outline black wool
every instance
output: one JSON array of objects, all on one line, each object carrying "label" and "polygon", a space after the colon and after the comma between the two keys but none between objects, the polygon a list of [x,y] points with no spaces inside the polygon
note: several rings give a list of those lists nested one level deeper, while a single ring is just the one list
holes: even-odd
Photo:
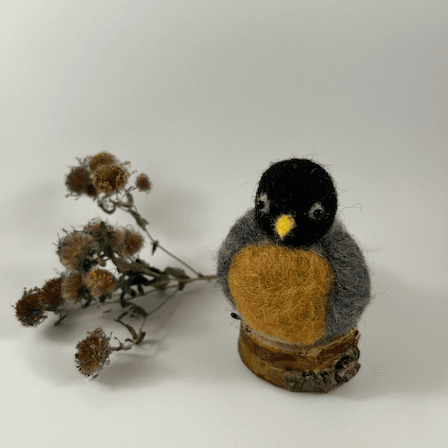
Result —
[{"label": "black wool", "polygon": [[[272,164],[263,174],[259,182],[255,200],[255,217],[257,225],[268,238],[278,244],[294,247],[309,247],[322,237],[330,228],[334,221],[338,206],[337,195],[333,180],[328,172],[320,165],[308,159],[293,158]],[[282,215],[289,215],[295,220],[295,226],[284,238],[280,238],[275,231],[275,222]]]}]

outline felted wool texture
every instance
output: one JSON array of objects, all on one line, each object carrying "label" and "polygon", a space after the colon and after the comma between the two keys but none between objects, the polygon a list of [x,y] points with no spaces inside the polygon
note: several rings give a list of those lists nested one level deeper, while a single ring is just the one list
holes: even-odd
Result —
[{"label": "felted wool texture", "polygon": [[316,244],[315,249],[320,250],[324,257],[329,261],[335,275],[335,282],[330,297],[330,306],[327,317],[327,330],[330,335],[335,334],[340,335],[345,333],[358,323],[363,313],[372,300],[371,293],[371,282],[369,269],[364,256],[353,236],[348,233],[344,225],[340,219],[336,219],[333,225],[324,237]]},{"label": "felted wool texture", "polygon": [[253,329],[260,331],[268,336],[273,336],[292,343],[301,344],[311,344],[326,335],[326,317],[328,305],[327,297],[333,283],[333,275],[330,265],[323,257],[312,251],[292,249],[271,244],[248,245],[238,252],[232,262],[228,276],[229,287],[238,309]]},{"label": "felted wool texture", "polygon": [[[261,176],[256,193],[255,206],[255,219],[260,230],[270,239],[278,239],[278,229],[275,223],[280,216],[290,216],[294,224],[299,230],[289,232],[281,238],[283,244],[294,247],[310,246],[319,240],[330,228],[336,215],[338,203],[334,182],[330,174],[319,164],[307,159],[292,158],[270,164]],[[317,220],[313,212],[319,208],[322,213]]]},{"label": "felted wool texture", "polygon": [[[311,249],[319,253],[330,263],[334,278],[333,287],[328,297],[329,304],[326,319],[326,329],[327,337],[315,343],[322,343],[334,335],[341,335],[347,332],[356,325],[365,309],[371,300],[371,285],[369,271],[363,255],[355,240],[346,230],[340,219],[336,218],[330,229]],[[255,222],[255,209],[251,208],[237,220],[222,243],[217,253],[217,281],[226,297],[232,305],[233,309],[237,310],[235,300],[231,293],[228,281],[228,276],[233,257],[247,245],[255,245],[261,243],[269,243],[266,236],[260,231]]]},{"label": "felted wool texture", "polygon": [[267,238],[256,225],[255,218],[255,209],[251,208],[233,224],[227,236],[221,244],[215,256],[217,260],[217,283],[221,288],[225,296],[229,301],[234,311],[236,311],[236,305],[230,290],[227,278],[233,256],[240,250],[247,245],[252,244],[265,243],[269,242]]}]

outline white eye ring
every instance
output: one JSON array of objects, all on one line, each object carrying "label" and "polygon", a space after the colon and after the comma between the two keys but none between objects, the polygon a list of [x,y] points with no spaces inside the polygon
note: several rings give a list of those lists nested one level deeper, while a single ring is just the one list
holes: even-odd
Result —
[{"label": "white eye ring", "polygon": [[261,209],[259,206],[259,212],[261,213],[265,213],[269,212],[269,201],[266,193],[262,193],[258,198],[257,202],[257,206],[258,208],[258,203],[264,203],[264,205]]},{"label": "white eye ring", "polygon": [[313,205],[310,209],[308,213],[307,213],[311,219],[316,219],[315,214],[314,216],[315,211],[322,211],[322,215],[324,212],[324,210],[320,202],[317,202],[313,204]]}]

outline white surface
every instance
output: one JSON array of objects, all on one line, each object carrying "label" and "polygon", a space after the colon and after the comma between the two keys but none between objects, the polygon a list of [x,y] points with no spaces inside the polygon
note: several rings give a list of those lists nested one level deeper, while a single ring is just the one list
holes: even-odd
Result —
[{"label": "white surface", "polygon": [[[240,1],[49,1],[13,0],[0,3],[1,280],[0,352],[2,356],[2,439],[9,446],[60,447],[320,447],[447,447],[448,377],[447,231],[448,55],[447,1]],[[112,224],[136,224],[122,211],[108,217],[89,199],[65,198],[64,178],[77,159],[106,150],[150,177],[155,186],[150,194],[134,193],[139,212],[150,221],[150,232],[168,249],[206,275],[216,271],[213,255],[235,220],[251,206],[257,182],[270,162],[294,156],[311,156],[328,166],[338,185],[346,225],[364,249],[372,269],[375,300],[359,322],[362,370],[349,383],[326,395],[292,393],[262,381],[244,366],[237,352],[238,323],[229,316],[230,308],[215,282],[191,284],[152,316],[147,325],[149,342],[126,352],[113,353],[110,363],[94,381],[84,378],[74,367],[75,345],[99,325],[122,340],[129,336],[100,310],[90,310],[54,328],[52,316],[37,329],[20,327],[12,307],[26,288],[38,287],[64,269],[54,252],[58,235],[95,217],[107,217]],[[147,247],[140,255],[159,268],[180,265],[160,252],[152,256]]]}]

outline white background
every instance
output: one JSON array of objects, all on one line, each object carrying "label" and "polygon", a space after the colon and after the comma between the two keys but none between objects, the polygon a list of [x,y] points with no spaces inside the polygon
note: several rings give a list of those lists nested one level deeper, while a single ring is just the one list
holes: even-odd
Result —
[{"label": "white background", "polygon": [[[123,1],[3,0],[0,5],[1,297],[0,338],[2,399],[1,438],[8,446],[61,447],[323,447],[448,447],[448,378],[447,230],[448,102],[448,4],[445,0],[313,1],[263,0],[189,1],[171,0]],[[357,238],[371,266],[374,300],[359,322],[362,370],[348,383],[327,395],[291,393],[259,379],[242,364],[237,351],[238,323],[230,317],[230,306],[214,281],[192,283],[147,320],[147,342],[129,351],[111,354],[111,362],[94,381],[83,377],[74,366],[75,344],[98,326],[124,341],[129,334],[94,306],[54,327],[54,314],[38,328],[21,328],[12,308],[26,288],[40,287],[64,269],[55,253],[57,238],[95,217],[108,218],[113,225],[136,224],[132,217],[120,211],[106,216],[91,199],[66,198],[65,177],[77,160],[107,150],[151,178],[154,185],[151,194],[135,193],[138,210],[150,222],[149,231],[161,244],[204,274],[216,273],[215,253],[234,221],[251,206],[259,177],[271,162],[291,157],[309,157],[326,165],[337,183],[342,214],[349,231]],[[160,269],[180,263],[146,246],[139,255]],[[156,307],[161,297],[141,300],[148,310]]]}]

